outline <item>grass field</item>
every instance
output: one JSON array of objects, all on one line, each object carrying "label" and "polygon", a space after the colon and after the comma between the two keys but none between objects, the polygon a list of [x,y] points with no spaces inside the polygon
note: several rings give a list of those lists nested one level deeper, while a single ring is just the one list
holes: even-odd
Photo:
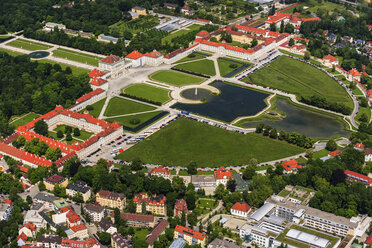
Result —
[{"label": "grass field", "polygon": [[91,116],[92,114],[92,116],[97,118],[98,116],[99,118],[99,115],[103,107],[106,100],[106,98],[102,99],[98,101],[91,105],[93,108],[93,110],[89,111],[88,111]]},{"label": "grass field", "polygon": [[145,240],[147,235],[148,235],[149,231],[148,229],[141,228],[140,230],[139,228],[137,229],[136,227],[135,231],[135,235],[138,239],[143,240]]},{"label": "grass field", "polygon": [[322,157],[326,156],[331,152],[327,151],[329,150],[323,149],[321,150],[320,150],[314,153],[313,155],[313,159],[321,158]]},{"label": "grass field", "polygon": [[152,28],[158,24],[159,24],[158,19],[157,17],[150,15],[146,15],[148,16],[142,16],[138,18],[127,21],[121,20],[118,22],[108,27],[114,32],[117,32],[122,35],[123,35],[124,31],[129,31],[133,34],[137,34],[137,33],[145,31]]},{"label": "grass field", "polygon": [[245,135],[228,131],[202,123],[182,118],[170,124],[154,134],[148,139],[143,141],[127,150],[118,156],[119,159],[130,161],[139,156],[144,163],[159,164],[173,166],[187,166],[191,161],[195,161],[199,167],[216,167],[222,164],[227,165],[238,165],[247,164],[250,158],[255,158],[260,162],[264,162],[286,157],[303,152],[305,150],[298,147],[281,141],[268,138],[258,134],[252,133]]},{"label": "grass field", "polygon": [[8,53],[10,56],[14,56],[25,55],[24,53],[15,52],[4,48],[0,48],[0,51]]},{"label": "grass field", "polygon": [[353,109],[353,102],[345,90],[334,80],[326,74],[315,68],[307,64],[285,56],[282,56],[275,60],[267,66],[255,72],[243,80],[246,82],[252,82],[257,85],[266,86],[294,94],[298,97],[302,96],[306,97],[314,95],[318,95],[324,97],[329,101],[334,102],[343,103]]},{"label": "grass field", "polygon": [[[195,53],[191,53],[191,54],[175,62],[175,64],[179,63],[192,61],[200,59],[206,58],[206,56],[199,54]],[[188,57],[191,55],[195,55],[194,57],[190,56],[192,57]]]},{"label": "grass field", "polygon": [[[221,76],[224,76],[242,66],[240,65],[242,64],[231,62],[232,61],[227,61],[222,59],[218,59],[218,64]],[[231,68],[230,65],[235,65],[238,67],[234,68]]]},{"label": "grass field", "polygon": [[358,121],[359,121],[359,119],[363,116],[361,115],[366,114],[366,115],[368,119],[368,123],[371,118],[371,110],[368,105],[368,107],[367,107],[360,107],[359,111],[355,119]]},{"label": "grass field", "polygon": [[[80,131],[80,136],[74,136],[72,131],[72,133],[71,133],[73,137],[81,140],[86,140],[92,136],[94,134],[90,132],[88,132],[84,130],[79,129]],[[65,133],[65,131],[66,125],[60,125],[56,127],[53,131],[56,133],[60,130],[64,133]],[[71,129],[74,130],[74,128]]]},{"label": "grass field", "polygon": [[19,48],[26,50],[33,51],[42,50],[46,50],[52,47],[53,46],[46,45],[36,42],[34,42],[22,39],[19,39],[15,40],[6,44],[7,46],[11,46]]},{"label": "grass field", "polygon": [[11,119],[10,125],[14,126],[16,129],[16,127],[24,125],[35,119],[41,115],[31,112],[26,114],[21,116],[21,117],[17,119],[13,117],[12,116],[13,120]]},{"label": "grass field", "polygon": [[38,63],[48,63],[53,65],[55,64],[59,64],[62,68],[64,70],[67,68],[65,67],[70,67],[72,71],[72,73],[76,75],[83,74],[88,74],[89,72],[89,70],[73,66],[61,63],[57,63],[54,61],[46,59],[41,59],[43,60],[37,60]]},{"label": "grass field", "polygon": [[162,38],[162,43],[165,44],[168,42],[170,44],[172,43],[171,40],[176,37],[189,33],[195,31],[193,30],[182,29],[174,32],[173,32],[166,36]]},{"label": "grass field", "polygon": [[181,69],[192,72],[203,74],[207,75],[212,76],[216,75],[216,71],[214,66],[214,62],[212,60],[204,59],[206,60],[201,60],[188,63],[180,64],[181,65],[177,65],[173,68]]},{"label": "grass field", "polygon": [[60,48],[57,49],[53,51],[53,56],[63,58],[68,60],[75,61],[80,63],[87,64],[95,66],[98,66],[98,61],[102,58],[88,54],[76,52],[71,50]]},{"label": "grass field", "polygon": [[189,26],[188,25],[187,29],[194,30],[200,30],[198,29],[204,25],[197,24],[193,24]]},{"label": "grass field", "polygon": [[170,95],[170,91],[165,89],[153,86],[146,84],[134,84],[122,89],[122,92],[130,95],[147,99],[153,101],[164,103],[170,100],[171,99]]},{"label": "grass field", "polygon": [[[107,121],[112,122],[118,122],[119,124],[129,128],[134,129],[141,125],[145,122],[149,120],[154,117],[163,112],[164,111],[155,111],[153,112],[152,112],[141,114],[125,116],[121,117],[111,118],[106,119]],[[135,119],[139,120],[139,122],[135,124],[133,124],[132,125],[131,120],[133,120]]]},{"label": "grass field", "polygon": [[149,76],[150,79],[153,80],[176,86],[181,86],[194,84],[198,84],[202,83],[205,79],[201,77],[195,76],[180,72],[168,70],[166,71],[160,71],[156,72]]},{"label": "grass field", "polygon": [[157,108],[147,105],[143,104],[129,100],[117,97],[113,97],[109,102],[105,111],[104,115],[108,117],[113,116],[128,114],[132,113],[148,111],[154,110]]}]

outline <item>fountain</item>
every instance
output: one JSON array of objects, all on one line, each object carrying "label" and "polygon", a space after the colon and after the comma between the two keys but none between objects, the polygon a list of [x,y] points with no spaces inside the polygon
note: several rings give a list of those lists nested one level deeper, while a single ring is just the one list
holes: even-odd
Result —
[{"label": "fountain", "polygon": [[49,56],[49,52],[45,51],[36,51],[31,53],[30,52],[29,57],[32,59],[38,59],[43,58]]}]

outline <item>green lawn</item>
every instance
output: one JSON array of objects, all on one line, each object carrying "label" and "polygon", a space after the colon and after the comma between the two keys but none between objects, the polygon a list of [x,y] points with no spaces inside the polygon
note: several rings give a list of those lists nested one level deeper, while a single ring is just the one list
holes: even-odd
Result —
[{"label": "green lawn", "polygon": [[313,159],[315,159],[327,156],[330,152],[328,150],[324,149],[323,149],[319,151],[318,151],[313,154]]},{"label": "green lawn", "polygon": [[132,113],[148,111],[155,110],[156,108],[151,106],[139,103],[129,100],[117,97],[115,97],[111,99],[110,100],[105,111],[104,115],[108,117],[113,116],[128,114]]},{"label": "green lawn", "polygon": [[31,112],[24,115],[18,119],[17,119],[13,117],[11,119],[10,125],[15,127],[16,129],[19,126],[25,125],[26,124],[40,116],[41,115]]},{"label": "green lawn", "polygon": [[138,239],[143,240],[145,240],[147,235],[148,235],[149,232],[148,229],[142,228],[136,228],[135,231],[135,235]]},{"label": "green lawn", "polygon": [[141,83],[143,84],[137,84],[131,85],[123,89],[122,88],[122,92],[130,95],[147,99],[153,101],[163,103],[167,102],[171,99],[170,95],[170,91],[162,88],[157,87]]},{"label": "green lawn", "polygon": [[170,45],[171,44],[171,40],[176,37],[189,33],[195,31],[193,30],[182,29],[177,31],[176,31],[162,38],[162,44],[165,44],[167,41]]},{"label": "green lawn", "polygon": [[198,84],[202,83],[205,79],[201,77],[195,76],[180,72],[168,70],[166,71],[162,70],[154,73],[149,76],[150,79],[153,80],[176,86],[181,86],[194,84]]},{"label": "green lawn", "polygon": [[181,65],[176,65],[174,68],[180,69],[188,71],[202,74],[212,76],[216,75],[215,66],[214,68],[214,63],[212,60],[204,59],[206,60],[201,60],[188,63],[180,64]]},{"label": "green lawn", "polygon": [[[229,61],[227,61],[222,59],[218,59],[218,64],[221,76],[224,76],[233,71],[242,66],[240,63],[236,63]],[[230,65],[234,65],[238,67],[235,68],[231,68]]]},{"label": "green lawn", "polygon": [[62,68],[64,70],[67,68],[65,67],[70,67],[73,74],[77,75],[84,74],[88,74],[89,72],[89,70],[81,68],[74,66],[69,65],[61,63],[58,63],[54,61],[46,59],[40,59],[42,60],[37,60],[38,63],[48,63],[53,65],[55,64],[59,64]]},{"label": "green lawn", "polygon": [[93,133],[85,131],[86,130],[80,130],[80,136],[73,136],[75,137],[82,140],[86,140],[92,136],[93,134]]},{"label": "green lawn", "polygon": [[10,56],[15,56],[13,57],[21,55],[26,55],[23,53],[15,52],[4,48],[0,48],[0,51],[8,53]]},{"label": "green lawn", "polygon": [[214,208],[214,200],[212,200],[200,199],[198,202],[198,206],[203,207],[204,209],[204,207],[212,209]]},{"label": "green lawn", "polygon": [[[163,112],[164,111],[157,111],[153,112],[141,114],[127,116],[112,118],[105,119],[110,122],[118,122],[119,124],[129,128],[133,129],[141,125],[145,122],[149,120],[154,117]],[[136,118],[139,122],[132,123]]]},{"label": "green lawn", "polygon": [[82,142],[78,140],[73,138],[73,139],[69,141],[64,140],[62,141],[68,144],[71,145],[76,142],[80,143]]},{"label": "green lawn", "polygon": [[355,86],[352,90],[353,93],[358,96],[362,96],[363,94],[357,86]]},{"label": "green lawn", "polygon": [[46,45],[36,42],[26,40],[22,39],[19,39],[15,40],[6,44],[7,46],[11,46],[19,48],[26,50],[33,51],[42,50],[46,50],[52,47],[53,46]]},{"label": "green lawn", "polygon": [[188,25],[187,29],[194,30],[199,30],[201,26],[202,27],[204,25],[197,24],[193,24],[189,26]]},{"label": "green lawn", "polygon": [[246,82],[252,82],[257,85],[266,86],[294,94],[299,97],[303,96],[308,97],[314,95],[325,97],[328,101],[340,103],[344,103],[348,107],[353,108],[353,102],[345,90],[334,80],[326,74],[319,70],[303,62],[284,56],[282,56],[275,60],[267,66],[255,72],[243,80]]},{"label": "green lawn", "polygon": [[363,116],[361,115],[366,114],[366,115],[368,119],[368,123],[371,117],[371,110],[368,105],[368,107],[367,107],[360,107],[359,111],[355,119],[358,121],[359,121],[359,119]]},{"label": "green lawn", "polygon": [[175,64],[179,63],[192,61],[200,59],[206,58],[206,56],[196,53],[192,53],[187,56],[181,59],[176,62],[175,63]]},{"label": "green lawn", "polygon": [[89,111],[88,111],[90,115],[92,115],[94,117],[98,118],[103,107],[106,100],[106,98],[105,98],[103,99],[102,99],[98,101],[91,105],[93,108],[93,110]]},{"label": "green lawn", "polygon": [[[91,137],[94,133],[90,132],[80,129],[79,128],[80,132],[80,136],[74,136],[72,131],[72,136],[75,138],[82,140],[86,140]],[[65,132],[66,125],[62,124],[64,125],[58,125],[53,131],[55,132],[49,132],[49,134],[56,138],[57,137],[56,135],[57,131],[61,130],[64,134]],[[72,130],[74,130],[74,127],[72,127]],[[75,140],[79,142],[81,141]]]},{"label": "green lawn", "polygon": [[291,192],[285,189],[284,189],[277,195],[283,197],[287,196],[287,195]]},{"label": "green lawn", "polygon": [[246,134],[246,135],[228,131],[202,123],[187,119],[182,118],[165,127],[151,136],[150,138],[143,141],[127,150],[118,156],[119,159],[130,161],[139,156],[144,163],[149,163],[176,166],[187,166],[191,161],[195,161],[199,167],[211,166],[230,165],[239,165],[246,164],[251,158],[255,158],[260,162],[270,161],[301,153],[305,150],[298,147],[278,140],[274,140],[255,133]]},{"label": "green lawn", "polygon": [[53,51],[53,56],[63,58],[68,60],[75,61],[80,63],[87,64],[95,66],[98,66],[98,61],[103,58],[95,56],[89,54],[76,52],[71,50],[60,48],[57,49]]}]

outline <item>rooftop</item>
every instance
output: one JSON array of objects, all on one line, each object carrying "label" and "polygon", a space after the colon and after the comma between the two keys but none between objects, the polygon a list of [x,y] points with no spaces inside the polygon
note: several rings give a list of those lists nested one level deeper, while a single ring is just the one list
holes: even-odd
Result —
[{"label": "rooftop", "polygon": [[167,220],[163,219],[153,228],[147,236],[146,238],[146,242],[150,245],[154,245],[153,244],[158,238],[158,237],[165,229],[169,224],[169,222]]},{"label": "rooftop", "polygon": [[251,208],[246,202],[238,202],[234,204],[231,208],[231,209],[244,212],[248,212]]},{"label": "rooftop", "polygon": [[204,240],[205,236],[205,234],[203,233],[198,232],[193,230],[189,228],[178,225],[175,227],[175,231],[192,237],[200,240]]},{"label": "rooftop", "polygon": [[67,179],[62,176],[55,174],[54,174],[49,177],[45,179],[45,181],[51,184],[55,185],[63,183],[63,182]]},{"label": "rooftop", "polygon": [[150,215],[145,215],[130,213],[126,213],[122,212],[121,215],[122,218],[126,220],[132,221],[147,222],[154,222],[154,216]]}]

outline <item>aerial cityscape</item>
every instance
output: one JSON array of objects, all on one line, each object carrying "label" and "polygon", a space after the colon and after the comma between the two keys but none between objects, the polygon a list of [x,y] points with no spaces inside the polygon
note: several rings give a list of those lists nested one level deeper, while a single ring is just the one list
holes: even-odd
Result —
[{"label": "aerial cityscape", "polygon": [[372,248],[372,4],[369,0],[29,0],[0,0],[0,247],[9,248],[327,248]]}]

